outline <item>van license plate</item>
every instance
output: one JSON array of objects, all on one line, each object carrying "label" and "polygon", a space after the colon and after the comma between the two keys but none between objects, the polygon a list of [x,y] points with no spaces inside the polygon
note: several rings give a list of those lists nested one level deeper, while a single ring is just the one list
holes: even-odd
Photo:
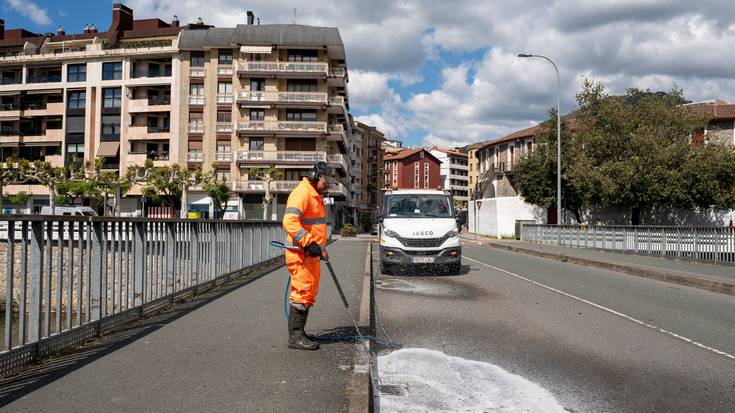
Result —
[{"label": "van license plate", "polygon": [[413,263],[434,263],[435,259],[434,257],[413,257]]}]

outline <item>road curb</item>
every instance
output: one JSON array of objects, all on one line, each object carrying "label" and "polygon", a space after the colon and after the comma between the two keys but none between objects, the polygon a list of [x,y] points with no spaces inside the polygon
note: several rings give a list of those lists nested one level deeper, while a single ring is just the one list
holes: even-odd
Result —
[{"label": "road curb", "polygon": [[525,248],[496,243],[491,240],[486,240],[486,244],[492,248],[550,259],[582,265],[597,267],[627,274],[666,282],[700,289],[712,292],[735,296],[735,284],[728,283],[700,277],[688,274],[684,275],[679,273],[675,273],[628,265],[612,263],[610,262],[541,251]]},{"label": "road curb", "polygon": [[[367,339],[362,339],[354,345],[353,368],[351,382],[349,389],[349,397],[348,412],[353,413],[361,413],[371,411],[371,401],[372,397],[371,393],[370,360],[370,341]],[[368,242],[366,253],[365,264],[361,298],[357,323],[361,326],[370,325],[371,315],[370,307],[371,299],[372,272],[371,268],[372,250],[372,243]],[[363,334],[373,335],[370,331],[362,331]]]}]

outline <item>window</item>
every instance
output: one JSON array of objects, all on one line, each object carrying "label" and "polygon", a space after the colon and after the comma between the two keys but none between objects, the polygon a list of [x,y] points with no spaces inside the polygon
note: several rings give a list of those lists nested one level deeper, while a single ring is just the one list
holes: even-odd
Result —
[{"label": "window", "polygon": [[230,179],[230,170],[217,170],[216,175],[217,180],[219,181],[226,180],[224,181],[229,181]]},{"label": "window", "polygon": [[287,85],[287,91],[292,92],[317,92],[317,81],[315,80],[311,81],[307,80],[301,80],[297,82],[289,82]]},{"label": "window", "polygon": [[84,109],[86,104],[86,91],[70,91],[68,95],[68,109]]},{"label": "window", "polygon": [[67,134],[72,134],[79,133],[83,134],[85,131],[85,116],[68,116],[66,120],[66,130]]},{"label": "window", "polygon": [[420,163],[415,161],[414,166],[414,188],[419,188],[420,176]]},{"label": "window", "polygon": [[199,52],[193,51],[191,52],[190,65],[192,67],[204,67],[205,63],[204,52]]},{"label": "window", "polygon": [[250,112],[250,120],[253,121],[263,121],[265,112],[263,109],[251,109]]},{"label": "window", "polygon": [[265,91],[265,80],[263,79],[251,79],[250,84],[250,90],[253,91]]},{"label": "window", "polygon": [[121,108],[121,97],[122,93],[121,88],[103,88],[103,108]]},{"label": "window", "polygon": [[393,186],[396,187],[397,187],[398,183],[398,163],[397,161],[393,161]]},{"label": "window", "polygon": [[217,112],[217,123],[225,123],[230,124],[231,122],[231,112]]},{"label": "window", "polygon": [[122,62],[111,62],[107,63],[103,63],[103,71],[102,80],[118,80],[122,79]]},{"label": "window", "polygon": [[203,96],[204,94],[204,85],[200,84],[191,84],[190,87],[190,95],[197,96]]},{"label": "window", "polygon": [[422,160],[425,156],[425,154],[422,150],[420,153],[420,157]]},{"label": "window", "polygon": [[67,66],[67,81],[72,82],[86,81],[86,64],[71,64]]},{"label": "window", "polygon": [[427,189],[429,188],[429,164],[430,163],[426,162],[424,164],[424,188]]},{"label": "window", "polygon": [[232,94],[232,83],[230,82],[219,82],[218,85],[218,94]]},{"label": "window", "polygon": [[233,61],[233,54],[232,49],[220,49],[219,51],[218,64],[223,65],[232,65]]},{"label": "window", "polygon": [[113,136],[118,136],[119,138],[120,132],[120,116],[118,115],[107,116],[103,115],[102,118],[102,135]]},{"label": "window", "polygon": [[317,116],[316,111],[288,111],[287,114],[287,121],[317,121]]},{"label": "window", "polygon": [[264,147],[264,142],[263,138],[250,138],[249,141],[249,150],[252,151],[262,151]]},{"label": "window", "polygon": [[217,146],[216,150],[217,152],[226,153],[230,153],[231,147],[230,143],[224,142],[217,142]]},{"label": "window", "polygon": [[67,161],[71,163],[83,162],[84,156],[84,143],[77,143],[75,144],[66,144]]},{"label": "window", "polygon": [[317,50],[296,50],[294,51],[289,51],[288,58],[288,62],[317,62],[318,52]]}]

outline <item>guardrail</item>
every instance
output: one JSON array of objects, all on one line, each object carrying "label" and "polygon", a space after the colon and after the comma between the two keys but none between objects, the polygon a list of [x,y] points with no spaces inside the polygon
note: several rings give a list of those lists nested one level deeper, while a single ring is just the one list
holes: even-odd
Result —
[{"label": "guardrail", "polygon": [[595,226],[522,224],[521,239],[530,242],[559,245],[576,248],[585,248],[646,255],[719,263],[735,263],[735,228],[725,227],[678,227],[656,226]]},{"label": "guardrail", "polygon": [[285,235],[279,222],[261,221],[230,221],[85,217],[3,216],[2,221],[4,228],[0,233],[3,250],[6,291],[3,350],[0,354],[0,376],[21,369],[36,360],[68,349],[221,283],[280,257],[274,249],[267,247],[270,240],[285,241]]}]

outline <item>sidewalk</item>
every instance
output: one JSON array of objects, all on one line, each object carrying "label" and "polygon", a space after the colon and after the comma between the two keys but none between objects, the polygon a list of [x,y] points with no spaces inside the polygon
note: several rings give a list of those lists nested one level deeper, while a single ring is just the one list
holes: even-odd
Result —
[{"label": "sidewalk", "polygon": [[[620,253],[607,252],[588,249],[565,247],[512,240],[500,240],[479,236],[478,241],[485,245],[495,248],[584,265],[593,266],[629,274],[702,289],[723,294],[735,295],[735,267],[723,265],[717,265]],[[475,242],[473,234],[466,234],[461,237],[467,242]]]},{"label": "sidewalk", "polygon": [[[355,335],[354,328],[325,265],[322,265],[321,285],[317,305],[311,310],[307,330],[321,339],[322,349],[313,353],[287,349],[287,330],[284,312],[283,295],[287,272],[283,265],[270,273],[234,281],[189,302],[180,304],[129,329],[108,336],[73,353],[0,383],[0,411],[66,412],[87,411],[127,412],[134,411],[160,412],[243,411],[272,412],[294,411],[307,412],[344,411],[355,408],[353,375],[356,344],[338,337]],[[337,241],[328,247],[332,263],[349,302],[353,315],[357,320],[363,292],[367,241],[349,242]]]}]

